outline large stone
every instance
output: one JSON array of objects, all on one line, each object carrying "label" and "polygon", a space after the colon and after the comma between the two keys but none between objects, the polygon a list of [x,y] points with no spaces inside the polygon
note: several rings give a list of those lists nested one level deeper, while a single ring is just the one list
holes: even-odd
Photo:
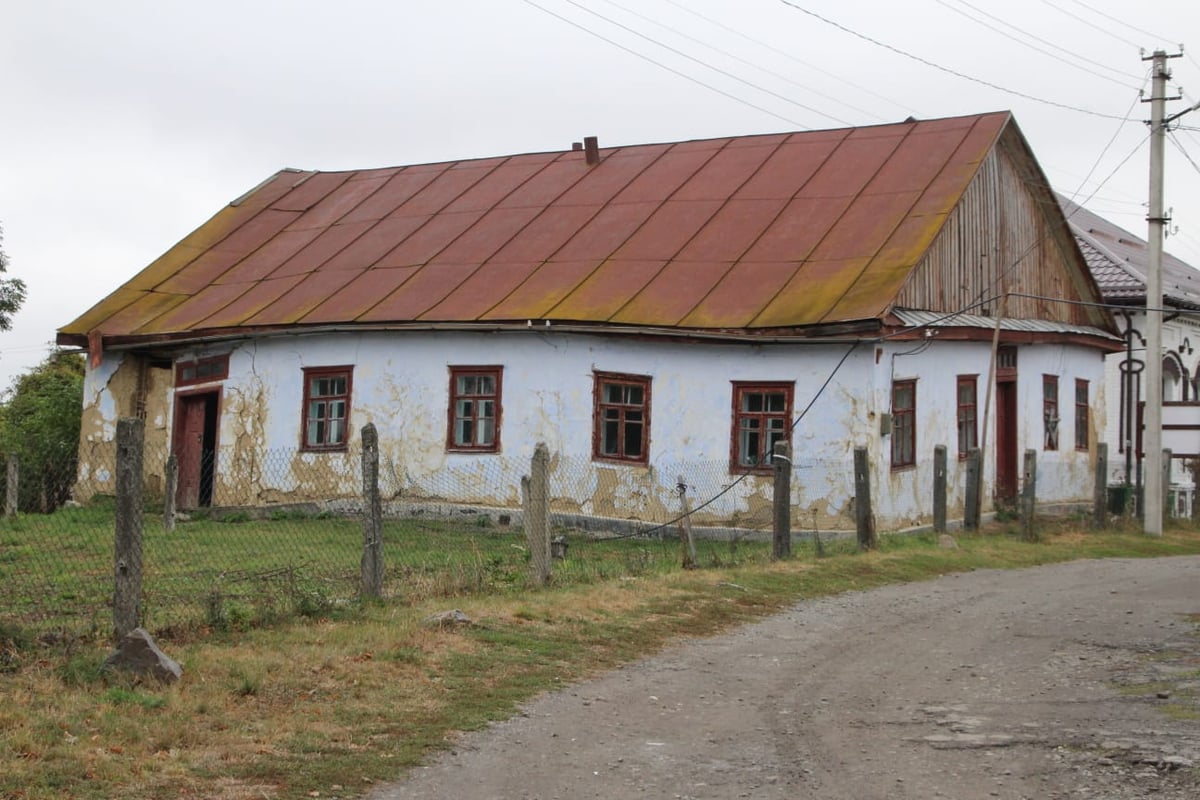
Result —
[{"label": "large stone", "polygon": [[429,628],[450,628],[462,626],[470,626],[474,622],[465,614],[458,609],[454,609],[437,613],[429,616],[422,620],[422,626]]},{"label": "large stone", "polygon": [[180,664],[165,654],[157,645],[149,633],[141,628],[136,628],[125,636],[114,651],[104,661],[100,671],[118,670],[132,673],[142,677],[149,677],[163,683],[174,683],[182,676],[182,669]]}]

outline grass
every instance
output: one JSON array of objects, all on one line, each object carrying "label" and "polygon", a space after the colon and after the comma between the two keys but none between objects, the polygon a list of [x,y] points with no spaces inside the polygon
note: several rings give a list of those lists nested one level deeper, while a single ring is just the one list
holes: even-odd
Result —
[{"label": "grass", "polygon": [[[147,513],[143,533],[143,625],[155,633],[177,633],[187,629],[245,630],[294,617],[322,617],[358,598],[363,534],[361,521],[353,517],[281,514],[256,521],[245,514],[197,517],[166,532],[159,517]],[[80,637],[104,635],[111,624],[110,607],[113,578],[113,511],[110,503],[60,510],[53,514],[0,519],[0,614],[43,632]],[[517,528],[494,526],[483,516],[453,522],[429,519],[385,521],[382,533],[388,580],[384,594],[409,601],[523,589],[529,569],[524,534]],[[678,546],[673,542],[622,539],[601,543],[571,535],[572,558],[559,565],[557,580],[565,585],[671,571],[677,565]],[[765,544],[708,543],[703,551],[709,565],[764,560],[769,552]]]},{"label": "grass", "polygon": [[[998,526],[979,534],[958,536],[959,549],[940,549],[934,536],[883,537],[880,551],[859,554],[848,541],[827,542],[819,559],[810,543],[800,543],[790,561],[769,562],[741,543],[733,560],[727,544],[711,545],[701,570],[673,570],[679,547],[635,542],[571,545],[571,559],[556,565],[554,586],[536,591],[506,577],[512,565],[523,576],[524,560],[504,545],[492,550],[479,541],[473,559],[497,591],[403,597],[403,601],[330,607],[309,617],[268,627],[209,627],[165,632],[158,643],[185,667],[183,681],[165,688],[98,671],[107,649],[100,641],[13,641],[10,672],[0,676],[0,799],[137,797],[206,799],[355,797],[452,743],[456,734],[508,716],[529,697],[654,651],[681,637],[708,635],[777,610],[800,599],[980,568],[1015,568],[1078,558],[1200,553],[1200,528],[1171,526],[1161,539],[1130,531],[1090,533],[1068,520],[1042,524],[1038,544],[1022,543],[1015,527]],[[469,627],[433,630],[420,625],[425,615],[457,606],[477,623]]]}]

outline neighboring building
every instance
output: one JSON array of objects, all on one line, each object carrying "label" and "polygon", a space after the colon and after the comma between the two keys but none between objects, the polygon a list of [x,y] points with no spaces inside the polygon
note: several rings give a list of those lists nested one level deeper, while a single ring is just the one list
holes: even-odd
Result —
[{"label": "neighboring building", "polygon": [[[1136,456],[1138,408],[1144,397],[1146,279],[1149,263],[1148,242],[1061,196],[1059,201],[1106,303],[1121,307],[1113,312],[1126,347],[1106,358],[1105,385],[1110,407],[1103,438],[1110,446],[1110,482],[1139,484]],[[1164,316],[1162,330],[1162,366],[1163,398],[1164,402],[1198,401],[1200,393],[1200,271],[1164,251],[1162,267],[1163,306],[1174,311]],[[1172,481],[1191,485],[1191,474],[1175,465]],[[1134,442],[1135,448],[1127,448],[1126,442]]]},{"label": "neighboring building", "polygon": [[[710,520],[735,520],[770,496],[767,457],[775,440],[791,440],[799,473],[792,493],[807,525],[843,529],[853,525],[852,448],[869,448],[878,527],[889,531],[930,521],[933,447],[942,443],[955,455],[985,443],[985,507],[1017,493],[1022,450],[1039,451],[1038,495],[1045,502],[1084,500],[1092,495],[1093,443],[1106,424],[1103,356],[1121,342],[1037,162],[1010,114],[1000,113],[857,128],[606,148],[587,145],[566,151],[347,172],[282,171],[228,206],[58,334],[59,343],[89,348],[80,476],[107,480],[117,416],[143,415],[150,444],[179,455],[183,505],[257,504],[304,498],[315,477],[357,492],[353,452],[361,425],[375,423],[386,470],[405,478],[440,473],[455,483],[450,496],[470,502],[517,505],[520,479],[539,440],[556,456],[552,469],[581,468],[583,477],[555,484],[555,508],[600,516],[634,516],[675,482],[679,463],[716,465],[732,489],[699,513]],[[950,457],[951,515],[961,516],[964,463]],[[986,410],[994,333],[999,337],[993,415]],[[282,474],[262,469],[266,453],[287,454]],[[501,471],[503,490],[479,476]]]}]

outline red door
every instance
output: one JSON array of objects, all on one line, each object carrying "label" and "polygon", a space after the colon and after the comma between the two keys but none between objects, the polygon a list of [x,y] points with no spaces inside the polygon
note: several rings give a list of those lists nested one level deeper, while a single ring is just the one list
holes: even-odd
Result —
[{"label": "red door", "polygon": [[177,397],[175,433],[172,449],[178,464],[178,483],[175,502],[179,508],[188,509],[211,504],[212,477],[214,468],[216,415],[217,393],[198,393]]},{"label": "red door", "polygon": [[1015,380],[997,380],[996,435],[996,485],[995,492],[997,503],[1010,504],[1016,500],[1018,489],[1017,407],[1016,396],[1017,384]]}]

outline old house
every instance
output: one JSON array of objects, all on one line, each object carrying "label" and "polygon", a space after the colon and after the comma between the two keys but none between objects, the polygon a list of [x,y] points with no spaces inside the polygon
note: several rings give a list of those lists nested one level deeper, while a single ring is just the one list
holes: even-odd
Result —
[{"label": "old house", "polygon": [[[1145,309],[1150,256],[1147,241],[1063,197],[1058,197],[1071,228],[1106,303],[1112,305],[1124,346],[1106,358],[1105,387],[1110,400],[1106,427],[1101,431],[1110,453],[1110,483],[1139,485],[1137,451],[1139,420],[1138,409],[1145,396],[1143,366],[1145,362]],[[1168,311],[1162,323],[1162,358],[1163,399],[1166,403],[1200,400],[1200,270],[1164,251],[1162,262],[1163,305]],[[1183,488],[1193,484],[1189,471],[1175,467],[1172,478],[1179,484],[1178,501],[1173,511],[1187,511],[1189,495]]]},{"label": "old house", "polygon": [[768,455],[775,440],[791,440],[797,472],[792,501],[822,529],[852,526],[852,448],[869,449],[878,526],[885,531],[928,521],[934,445],[950,448],[951,513],[962,513],[962,458],[971,447],[985,446],[985,504],[1016,494],[1021,451],[1039,451],[1039,498],[1062,502],[1091,496],[1093,444],[1105,424],[1104,354],[1120,345],[1096,287],[1044,176],[1011,114],[1004,112],[856,128],[600,148],[595,140],[561,151],[347,172],[281,171],[236,200],[58,333],[59,342],[89,349],[80,471],[93,485],[109,475],[115,420],[127,414],[146,418],[148,446],[176,452],[181,464],[180,500],[186,505],[262,504],[304,497],[319,485],[354,493],[357,432],[369,421],[379,428],[381,454],[397,492],[419,493],[423,476],[442,475],[443,497],[512,506],[534,445],[544,440],[553,454],[554,506],[582,514],[633,517],[672,488],[685,466],[718,472],[725,492],[700,514],[733,519],[769,497]]}]

